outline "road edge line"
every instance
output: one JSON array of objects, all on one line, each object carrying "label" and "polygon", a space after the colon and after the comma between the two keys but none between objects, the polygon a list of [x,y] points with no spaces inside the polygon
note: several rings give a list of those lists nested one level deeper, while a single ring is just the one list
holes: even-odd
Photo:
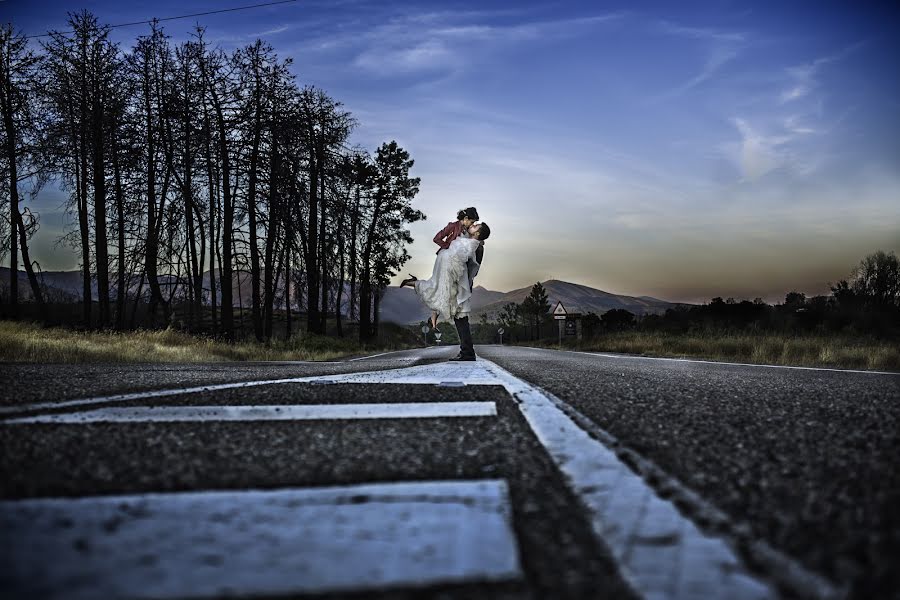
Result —
[{"label": "road edge line", "polygon": [[[529,394],[541,397],[590,438],[614,454],[626,469],[645,484],[658,499],[672,504],[683,518],[696,527],[701,534],[723,541],[744,566],[748,557],[751,563],[763,572],[765,577],[778,586],[785,587],[802,598],[821,600],[832,600],[846,598],[848,588],[836,586],[824,577],[805,568],[795,560],[758,539],[750,539],[751,533],[748,526],[732,521],[727,515],[650,461],[624,445],[615,437],[573,407],[551,393],[516,376],[492,361],[480,359],[496,372],[500,380],[511,380],[517,385],[504,386],[515,399],[534,434],[540,439],[540,434],[535,429],[519,395]],[[573,479],[547,445],[540,440],[564,475],[569,486],[593,517],[598,511]],[[632,579],[635,575],[626,573],[625,566],[616,557],[629,583],[639,592]],[[609,547],[609,541],[595,526],[595,535]],[[662,488],[672,499],[661,496],[658,488]],[[650,484],[652,479],[658,480],[656,485]]]}]

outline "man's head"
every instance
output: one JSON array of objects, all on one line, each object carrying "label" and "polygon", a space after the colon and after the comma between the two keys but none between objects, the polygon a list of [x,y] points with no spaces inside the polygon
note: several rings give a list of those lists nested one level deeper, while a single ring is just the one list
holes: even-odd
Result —
[{"label": "man's head", "polygon": [[482,223],[473,224],[473,225],[469,227],[469,234],[474,238],[478,239],[483,242],[490,236],[490,229],[487,224],[482,222]]}]

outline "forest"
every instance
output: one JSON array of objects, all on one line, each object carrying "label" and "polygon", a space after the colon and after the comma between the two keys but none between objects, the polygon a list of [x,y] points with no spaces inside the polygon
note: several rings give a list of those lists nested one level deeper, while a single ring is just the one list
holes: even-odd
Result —
[{"label": "forest", "polygon": [[[126,49],[110,40],[110,28],[86,11],[69,15],[70,32],[53,31],[36,44],[8,24],[0,28],[0,175],[4,184],[0,190],[0,259],[10,266],[10,279],[2,292],[5,317],[19,318],[27,302],[30,315],[44,321],[57,302],[42,284],[40,264],[28,252],[34,236],[41,235],[39,215],[30,209],[31,202],[47,185],[63,188],[74,227],[57,243],[80,257],[81,293],[77,327],[92,330],[124,330],[168,327],[176,312],[185,329],[233,342],[237,323],[247,309],[256,341],[290,337],[294,333],[349,335],[348,319],[363,344],[377,336],[380,298],[390,279],[408,259],[409,224],[426,218],[412,205],[421,181],[410,174],[415,161],[393,140],[370,152],[349,141],[357,120],[324,90],[298,82],[288,58],[282,58],[262,39],[228,53],[207,41],[203,27],[197,26],[188,40],[175,44],[156,21]],[[249,306],[242,306],[243,286],[249,286]],[[27,287],[18,281],[20,268],[27,274]]]}]

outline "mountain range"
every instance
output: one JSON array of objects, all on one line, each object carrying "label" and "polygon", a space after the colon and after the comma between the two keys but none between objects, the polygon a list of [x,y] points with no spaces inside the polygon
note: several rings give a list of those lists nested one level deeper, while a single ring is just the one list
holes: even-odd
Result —
[{"label": "mountain range", "polygon": [[[611,309],[624,309],[637,315],[661,314],[679,304],[647,296],[636,297],[616,294],[574,283],[557,280],[542,281],[552,308],[560,301],[568,313],[582,313],[593,312],[599,315]],[[401,324],[416,323],[427,319],[430,311],[421,304],[412,289],[389,286],[386,290],[381,302],[381,319]],[[493,320],[508,303],[520,304],[530,292],[532,285],[507,292],[489,290],[477,285],[472,292],[472,317],[477,320],[484,314]],[[81,271],[43,272],[43,282],[48,292],[48,300],[60,302],[80,302],[82,291]],[[249,274],[245,272],[235,273],[234,291],[235,305],[250,306]],[[19,272],[19,289],[22,299],[30,298],[30,287],[24,272]],[[8,290],[9,269],[0,266],[0,286]],[[141,283],[137,281],[130,281],[130,291],[135,292]],[[209,275],[208,271],[204,276],[205,287],[208,287]],[[166,285],[168,278],[161,276],[161,284]],[[344,298],[344,310],[347,310],[347,292]],[[95,284],[92,291],[95,297],[97,292]],[[146,282],[142,287],[146,292]]]},{"label": "mountain range", "polygon": [[[600,315],[609,310],[616,309],[624,309],[637,315],[654,314],[661,314],[679,304],[646,296],[636,297],[614,294],[579,284],[557,280],[541,282],[547,293],[552,310],[560,301],[568,313],[582,313],[593,312]],[[430,313],[419,301],[411,289],[391,286],[387,290],[381,304],[382,320],[400,323],[411,323],[425,320]],[[491,319],[495,318],[507,303],[520,304],[530,293],[532,285],[507,292],[492,291],[478,285],[473,290],[472,305],[472,318],[479,319],[483,313]]]}]

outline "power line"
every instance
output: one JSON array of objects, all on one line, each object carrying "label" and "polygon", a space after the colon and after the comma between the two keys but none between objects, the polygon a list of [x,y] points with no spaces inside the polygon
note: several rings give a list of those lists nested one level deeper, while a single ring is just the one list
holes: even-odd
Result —
[{"label": "power line", "polygon": [[[271,2],[217,10],[190,14],[178,16],[151,19],[113,25],[107,26],[111,29],[114,28],[168,21],[231,12],[295,2],[298,0],[278,0]],[[26,36],[26,39],[44,37],[52,35],[48,33],[35,35]],[[74,31],[60,32],[64,34],[74,33]]]}]

